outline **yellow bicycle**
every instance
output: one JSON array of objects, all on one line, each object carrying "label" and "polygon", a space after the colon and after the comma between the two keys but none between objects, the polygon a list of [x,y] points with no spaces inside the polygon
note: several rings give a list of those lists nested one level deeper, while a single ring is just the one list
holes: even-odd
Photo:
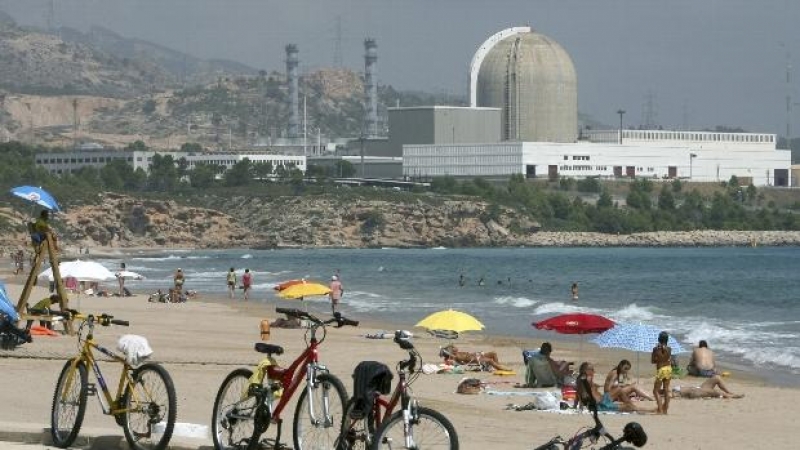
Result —
[{"label": "yellow bicycle", "polygon": [[[123,428],[126,440],[133,450],[162,450],[166,448],[171,438],[176,418],[177,402],[173,381],[166,370],[159,364],[147,363],[135,366],[124,356],[113,352],[97,344],[94,340],[94,327],[98,324],[102,326],[116,325],[129,326],[129,321],[118,320],[107,314],[93,315],[84,315],[74,310],[54,314],[63,316],[68,320],[74,319],[82,321],[78,333],[79,354],[68,361],[63,368],[56,384],[51,413],[51,433],[54,445],[63,448],[69,447],[78,436],[84,417],[88,396],[97,396],[104,414],[113,416],[118,424]],[[112,397],[93,352],[94,348],[114,362],[123,365],[116,394]],[[96,383],[90,383],[88,367],[92,369]]]}]

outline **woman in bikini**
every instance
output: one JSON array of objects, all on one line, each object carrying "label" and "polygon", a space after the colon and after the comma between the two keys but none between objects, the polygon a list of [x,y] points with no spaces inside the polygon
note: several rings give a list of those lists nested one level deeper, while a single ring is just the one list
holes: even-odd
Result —
[{"label": "woman in bikini", "polygon": [[629,377],[629,372],[631,368],[631,363],[627,360],[623,358],[616,367],[609,372],[606,378],[604,386],[604,392],[608,393],[612,399],[620,401],[628,401],[635,397],[647,399],[652,401],[654,399],[634,383]]},{"label": "woman in bikini", "polygon": [[657,406],[657,414],[667,414],[670,401],[670,383],[672,375],[671,353],[671,349],[668,345],[669,334],[663,330],[658,337],[658,344],[653,349],[651,356],[651,363],[656,364],[656,375],[654,383],[653,392]]},{"label": "woman in bikini", "polygon": [[463,365],[475,363],[489,366],[496,370],[510,370],[509,368],[500,364],[498,356],[495,351],[485,352],[470,352],[460,351],[452,343],[442,349],[442,353],[445,358],[445,362],[452,364],[453,363]]}]

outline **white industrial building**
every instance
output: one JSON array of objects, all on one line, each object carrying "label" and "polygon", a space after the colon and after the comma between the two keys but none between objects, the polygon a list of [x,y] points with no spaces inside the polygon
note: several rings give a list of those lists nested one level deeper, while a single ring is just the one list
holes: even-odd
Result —
[{"label": "white industrial building", "polygon": [[74,150],[76,151],[38,153],[35,157],[36,164],[45,169],[50,173],[59,175],[73,173],[84,167],[94,167],[99,169],[115,160],[122,160],[132,166],[134,171],[140,168],[148,173],[154,155],[171,156],[176,161],[185,158],[190,171],[199,163],[220,166],[228,169],[246,158],[253,162],[272,163],[273,168],[293,166],[302,172],[306,172],[306,157],[302,155],[282,155],[263,152],[217,152],[205,153],[183,152],[161,152],[130,150]]},{"label": "white industrial building", "polygon": [[[734,175],[757,186],[790,186],[791,151],[776,149],[777,135],[758,133],[729,133],[694,131],[638,130],[577,131],[577,76],[569,54],[554,40],[527,27],[515,27],[498,32],[483,43],[473,56],[469,74],[471,111],[432,107],[421,107],[389,110],[390,141],[402,147],[404,178],[415,180],[425,180],[438,176],[504,178],[518,173],[531,178],[556,179],[560,177],[647,178],[658,180],[685,179],[700,182],[726,181]],[[492,131],[474,125],[480,121],[500,128]],[[463,135],[457,135],[459,130],[470,130]]]},{"label": "white industrial building", "polygon": [[425,145],[403,145],[403,175],[410,179],[426,179],[439,176],[470,177],[504,177],[520,173],[528,178],[555,179],[559,177],[582,178],[590,177],[613,178],[649,178],[658,180],[683,179],[700,182],[728,181],[732,175],[758,186],[790,186],[791,151],[775,149],[776,138],[774,134],[665,131],[657,130],[622,130],[622,144],[619,131],[600,131],[584,133],[585,140],[574,143],[522,142],[502,142],[479,144]]}]

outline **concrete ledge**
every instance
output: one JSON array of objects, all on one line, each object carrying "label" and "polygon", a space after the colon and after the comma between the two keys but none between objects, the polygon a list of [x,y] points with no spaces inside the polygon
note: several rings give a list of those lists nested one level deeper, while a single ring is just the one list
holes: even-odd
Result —
[{"label": "concrete ledge", "polygon": [[[90,450],[109,450],[118,449],[125,450],[129,448],[124,436],[124,432],[121,427],[114,429],[103,429],[82,427],[80,432],[75,442],[70,448],[78,448]],[[44,426],[40,424],[32,424],[0,422],[0,442],[9,442],[25,444],[33,444],[47,446],[53,446],[49,426]],[[173,435],[168,448],[172,450],[198,450],[213,449],[213,444],[210,438],[204,439],[187,438]]]}]

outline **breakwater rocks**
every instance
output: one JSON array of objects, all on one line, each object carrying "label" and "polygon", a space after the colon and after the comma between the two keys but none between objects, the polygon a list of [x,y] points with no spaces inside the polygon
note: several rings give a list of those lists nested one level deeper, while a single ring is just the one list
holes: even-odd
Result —
[{"label": "breakwater rocks", "polygon": [[800,246],[800,232],[794,231],[731,231],[697,230],[684,232],[658,232],[638,233],[627,235],[614,235],[598,233],[581,233],[541,232],[530,237],[529,242],[522,245],[549,247],[687,247],[696,246],[700,247],[729,246]]}]

